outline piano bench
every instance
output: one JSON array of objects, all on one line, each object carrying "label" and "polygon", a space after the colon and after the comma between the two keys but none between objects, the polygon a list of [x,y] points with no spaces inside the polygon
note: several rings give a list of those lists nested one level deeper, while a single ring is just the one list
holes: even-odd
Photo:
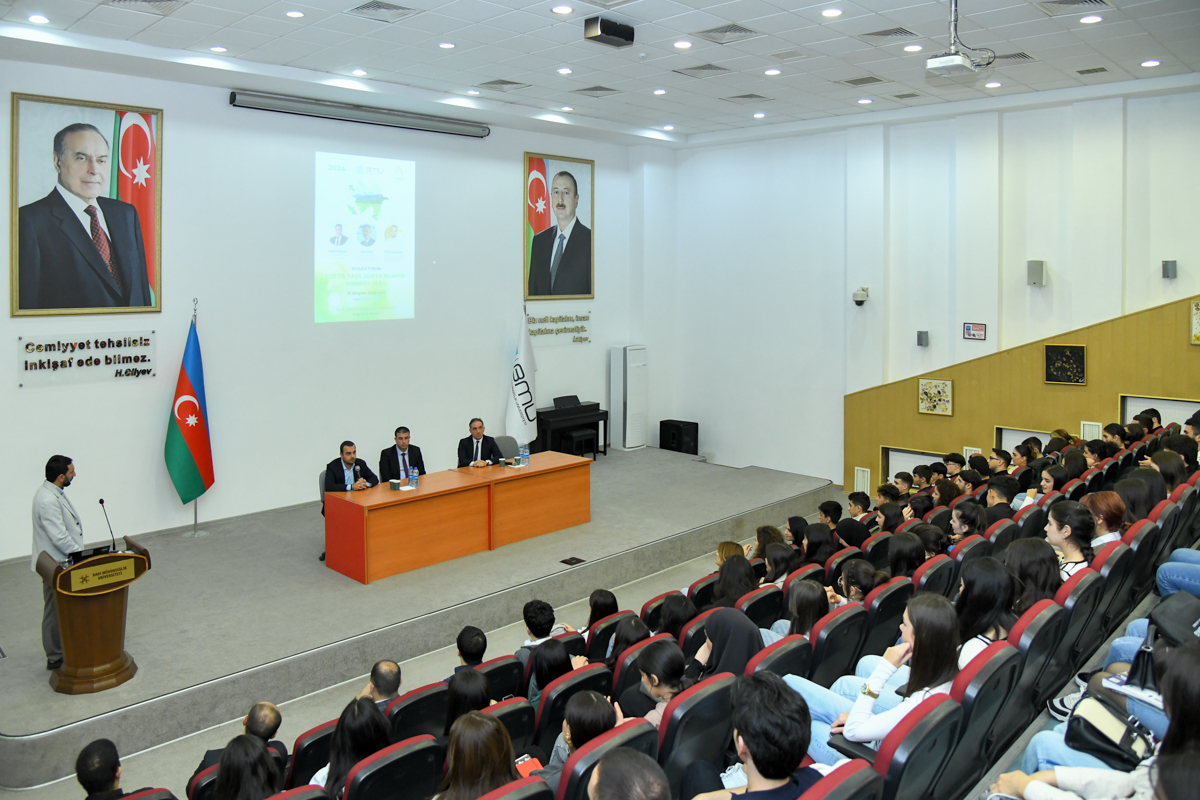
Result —
[{"label": "piano bench", "polygon": [[573,455],[582,455],[590,449],[595,461],[597,456],[597,432],[590,428],[578,428],[561,432],[560,444],[569,446],[568,452]]}]

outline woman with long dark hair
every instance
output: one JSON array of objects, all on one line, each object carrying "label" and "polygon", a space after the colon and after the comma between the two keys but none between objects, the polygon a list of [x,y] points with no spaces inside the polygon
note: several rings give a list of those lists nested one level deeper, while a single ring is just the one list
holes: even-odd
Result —
[{"label": "woman with long dark hair", "polygon": [[816,564],[823,568],[827,559],[839,550],[838,546],[832,531],[825,525],[816,523],[806,527],[804,531],[804,564]]},{"label": "woman with long dark hair", "polygon": [[533,777],[540,777],[548,783],[552,791],[556,793],[565,764],[573,752],[598,736],[614,728],[618,721],[613,705],[604,697],[592,689],[575,693],[567,702],[562,730],[556,740],[547,766],[529,773]]},{"label": "woman with long dark hair", "polygon": [[1146,484],[1150,494],[1149,502],[1152,510],[1159,503],[1168,499],[1170,492],[1162,475],[1155,469],[1148,467],[1137,467],[1128,474],[1128,478],[1140,480]]},{"label": "woman with long dark hair", "polygon": [[223,750],[220,758],[214,796],[215,800],[264,800],[277,792],[282,786],[278,767],[265,742],[257,736],[242,734],[231,740]]},{"label": "woman with long dark hair", "polygon": [[1018,618],[1041,600],[1053,599],[1063,581],[1054,549],[1047,541],[1037,538],[1026,538],[1013,541],[1002,553],[1004,563],[1016,581],[1016,596],[1013,602],[1013,612]]},{"label": "woman with long dark hair", "polygon": [[1170,450],[1160,450],[1151,456],[1151,467],[1160,473],[1166,485],[1168,492],[1172,492],[1180,485],[1186,481],[1189,476],[1186,463],[1180,455]]},{"label": "woman with long dark hair", "polygon": [[1126,507],[1125,523],[1127,527],[1143,519],[1147,519],[1153,508],[1150,499],[1150,490],[1145,482],[1131,478],[1125,478],[1115,483],[1114,490]]},{"label": "woman with long dark hair", "polygon": [[744,546],[744,555],[748,558],[765,558],[766,547],[772,543],[785,543],[784,534],[776,527],[772,525],[764,525],[757,528],[755,541]]},{"label": "woman with long dark hair", "polygon": [[1078,448],[1073,448],[1063,453],[1062,464],[1066,471],[1067,479],[1068,482],[1079,478],[1086,472],[1089,467],[1086,457]]},{"label": "woman with long dark hair", "polygon": [[471,711],[478,711],[488,707],[491,702],[490,681],[485,674],[474,669],[457,671],[448,683],[447,710],[443,732],[443,737],[448,737],[453,724],[460,716]]},{"label": "woman with long dark hair", "polygon": [[[947,694],[958,671],[958,621],[953,608],[945,597],[934,595],[920,595],[909,602],[900,628],[901,643],[888,649],[867,681],[852,700],[798,676],[787,676],[783,679],[806,699],[811,715],[812,733],[808,753],[815,761],[828,765],[835,764],[844,758],[827,744],[830,734],[841,733],[850,741],[873,742],[881,740],[918,704],[934,694]],[[910,671],[902,701],[894,707],[877,713],[874,706],[887,682],[900,667],[908,664]]]},{"label": "woman with long dark hair", "polygon": [[907,531],[893,535],[888,542],[889,546],[888,556],[889,564],[889,572],[892,578],[904,577],[911,578],[916,569],[920,567],[925,561],[925,548],[923,542],[917,535]]},{"label": "woman with long dark hair", "polygon": [[309,783],[323,786],[330,797],[336,800],[342,796],[347,775],[355,764],[389,745],[387,722],[376,704],[368,697],[352,700],[342,712],[330,741],[330,760],[326,767],[316,773]]},{"label": "woman with long dark hair", "polygon": [[721,607],[732,608],[742,596],[758,588],[758,580],[747,558],[741,555],[733,555],[726,559],[719,571],[719,577],[715,584],[713,599],[703,610]]},{"label": "woman with long dark hair", "polygon": [[831,610],[826,588],[816,580],[807,579],[793,582],[789,589],[785,615],[772,625],[771,631],[780,636],[801,635],[807,637],[815,624]]},{"label": "woman with long dark hair", "polygon": [[589,597],[589,607],[590,611],[587,624],[581,629],[585,642],[590,634],[590,630],[593,625],[606,617],[617,613],[619,609],[617,600],[613,592],[605,589],[595,589]]},{"label": "woman with long dark hair", "polygon": [[571,659],[562,641],[552,638],[541,643],[532,653],[532,671],[528,692],[528,699],[536,711],[540,700],[542,690],[556,679],[572,671],[573,667]]},{"label": "woman with long dark hair", "polygon": [[695,618],[699,612],[693,603],[685,594],[677,593],[668,596],[663,602],[658,633],[666,633],[677,639],[685,625]]},{"label": "woman with long dark hair", "polygon": [[451,728],[447,759],[447,773],[434,800],[474,800],[506,784],[521,779],[514,765],[515,756],[510,736],[501,722],[492,716],[473,711],[459,718]]},{"label": "woman with long dark hair", "polygon": [[864,559],[856,558],[847,561],[843,564],[841,574],[837,582],[843,594],[838,594],[833,587],[827,587],[827,595],[830,603],[837,607],[853,602],[862,603],[867,594],[890,579],[886,571],[877,571],[870,562]]},{"label": "woman with long dark hair", "polygon": [[974,535],[981,535],[987,530],[986,512],[978,503],[965,501],[958,504],[951,513],[950,530],[949,538],[952,545],[951,549],[965,538]]},{"label": "woman with long dark hair", "polygon": [[946,535],[938,526],[924,523],[910,529],[912,533],[920,538],[924,547],[926,560],[946,553]]},{"label": "woman with long dark hair", "polygon": [[609,642],[609,654],[606,659],[605,664],[610,670],[614,669],[618,658],[630,647],[651,637],[651,631],[637,615],[620,619]]},{"label": "woman with long dark hair", "polygon": [[661,640],[648,645],[640,651],[637,664],[641,677],[640,684],[626,689],[617,705],[623,715],[634,715],[633,709],[645,708],[643,697],[648,696],[655,705],[636,716],[642,716],[658,728],[667,705],[675,696],[693,684],[686,674],[687,662],[681,647],[675,641]]},{"label": "woman with long dark hair", "polygon": [[1065,500],[1054,504],[1049,510],[1046,529],[1048,543],[1058,549],[1061,555],[1060,562],[1060,572],[1064,581],[1068,579],[1078,571],[1087,567],[1093,561],[1094,553],[1091,544],[1095,529],[1095,523],[1091,513],[1087,508],[1074,501]]},{"label": "woman with long dark hair", "polygon": [[[895,532],[905,521],[903,514],[903,509],[898,503],[888,502],[880,505],[877,509],[877,518],[879,527],[882,532]],[[952,485],[949,481],[943,482]]]},{"label": "woman with long dark hair", "polygon": [[768,572],[761,581],[762,585],[773,584],[781,588],[789,575],[799,567],[800,563],[799,554],[791,546],[781,543],[772,543],[767,546],[765,559]]}]

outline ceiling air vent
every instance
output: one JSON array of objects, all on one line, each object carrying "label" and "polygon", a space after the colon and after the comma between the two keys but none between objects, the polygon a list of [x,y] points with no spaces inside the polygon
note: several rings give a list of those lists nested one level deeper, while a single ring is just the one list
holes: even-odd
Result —
[{"label": "ceiling air vent", "polygon": [[753,93],[735,96],[722,98],[724,100],[735,103],[742,104],[756,104],[763,101],[769,101],[772,99]]},{"label": "ceiling air vent", "polygon": [[913,38],[918,38],[917,34],[903,27],[898,27],[859,35],[857,38],[872,43],[884,43]]},{"label": "ceiling air vent", "polygon": [[187,0],[107,0],[106,4],[114,7],[166,16],[178,10],[187,4]]},{"label": "ceiling air vent", "polygon": [[529,88],[530,84],[516,82],[500,79],[498,79],[479,84],[477,88],[503,92],[507,92],[517,89]]},{"label": "ceiling air vent", "polygon": [[399,20],[421,13],[421,9],[415,9],[377,0],[369,0],[371,1],[347,10],[343,13],[350,15],[388,23],[393,23]]},{"label": "ceiling air vent", "polygon": [[732,22],[732,24],[717,27],[695,33],[694,35],[719,44],[725,44],[757,37],[763,34]]},{"label": "ceiling air vent", "polygon": [[908,92],[906,93],[900,94],[892,96],[896,99],[907,100],[917,98],[923,96],[919,93],[915,92]]},{"label": "ceiling air vent", "polygon": [[797,61],[811,57],[810,55],[799,50],[792,49],[769,54],[768,58],[778,63],[781,62],[783,63]]},{"label": "ceiling air vent", "polygon": [[1082,75],[1090,75],[1106,73],[1109,71],[1104,67],[1095,67],[1097,68],[1092,68],[1080,70],[1077,71],[1077,74]]},{"label": "ceiling air vent", "polygon": [[1006,64],[1025,63],[1034,62],[1038,60],[1025,52],[1017,52],[1013,53],[997,55],[995,59],[996,62],[1005,62]]},{"label": "ceiling air vent", "polygon": [[696,78],[705,78],[730,73],[729,69],[710,63],[684,69],[674,70],[674,72]]},{"label": "ceiling air vent", "polygon": [[588,4],[605,9],[610,9],[630,3],[636,0],[587,0]]},{"label": "ceiling air vent", "polygon": [[1061,16],[1082,14],[1094,11],[1113,8],[1114,6],[1105,0],[1043,0],[1032,4],[1050,16]]},{"label": "ceiling air vent", "polygon": [[619,93],[621,91],[612,88],[598,85],[572,91],[573,93],[585,95],[592,97],[604,97]]},{"label": "ceiling air vent", "polygon": [[881,79],[873,76],[868,76],[864,77],[841,81],[843,84],[855,87],[861,87],[885,82]]}]

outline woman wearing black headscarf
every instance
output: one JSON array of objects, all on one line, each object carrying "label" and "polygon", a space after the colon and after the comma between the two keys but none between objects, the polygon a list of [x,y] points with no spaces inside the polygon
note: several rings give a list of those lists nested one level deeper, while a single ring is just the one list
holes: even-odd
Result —
[{"label": "woman wearing black headscarf", "polygon": [[763,649],[762,636],[759,627],[742,612],[735,609],[718,609],[705,620],[706,643],[701,647],[685,673],[685,677],[693,681],[702,680],[717,674],[728,672],[738,676],[742,675],[750,659]]}]

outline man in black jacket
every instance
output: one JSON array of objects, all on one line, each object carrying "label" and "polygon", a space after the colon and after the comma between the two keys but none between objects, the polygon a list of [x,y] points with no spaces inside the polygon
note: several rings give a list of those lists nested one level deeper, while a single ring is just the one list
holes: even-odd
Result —
[{"label": "man in black jacket", "polygon": [[407,427],[401,426],[395,430],[395,446],[389,447],[381,451],[379,463],[379,475],[380,483],[396,479],[402,480],[402,485],[408,485],[408,472],[410,468],[416,468],[419,475],[425,475],[426,471],[421,452],[419,447],[410,444],[411,433]]},{"label": "man in black jacket", "polygon": [[[355,443],[347,440],[340,444],[341,457],[333,460],[326,466],[324,485],[324,492],[340,492],[367,489],[378,484],[379,480],[364,460],[357,459]],[[318,560],[325,561],[325,555],[323,551]],[[320,513],[325,514],[324,501]]]},{"label": "man in black jacket", "polygon": [[458,447],[458,468],[470,466],[481,467],[498,463],[504,458],[494,438],[484,435],[485,426],[482,420],[478,418],[471,419],[469,428],[471,435],[460,440]]},{"label": "man in black jacket", "polygon": [[127,795],[120,788],[121,767],[118,752],[113,742],[106,739],[100,739],[90,743],[80,752],[75,765],[77,780],[87,793],[87,800],[116,800]]},{"label": "man in black jacket", "polygon": [[[281,768],[281,775],[288,759],[288,750],[283,742],[272,739],[281,724],[282,716],[278,708],[270,702],[259,702],[254,705],[243,719],[244,733],[263,740]],[[207,751],[192,777],[206,769],[219,763],[224,750],[224,747]]]}]

